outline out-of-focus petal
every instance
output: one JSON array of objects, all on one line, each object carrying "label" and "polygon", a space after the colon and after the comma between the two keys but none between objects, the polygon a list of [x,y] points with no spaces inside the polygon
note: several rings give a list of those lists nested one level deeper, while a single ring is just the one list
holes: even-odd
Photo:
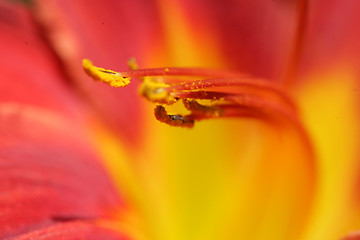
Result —
[{"label": "out-of-focus petal", "polygon": [[129,239],[109,229],[102,228],[93,223],[89,222],[81,221],[77,221],[75,222],[54,224],[50,226],[28,233],[12,238],[14,240],[29,240],[33,239],[48,240],[62,239],[63,240],[74,240],[79,239],[96,240],[100,239],[109,240],[122,240]]},{"label": "out-of-focus petal", "polygon": [[115,211],[121,206],[120,201],[102,166],[87,141],[82,140],[89,137],[79,123],[73,122],[54,113],[28,106],[18,105],[14,103],[0,103],[0,121],[1,125],[0,152],[1,177],[0,186],[1,190],[0,202],[1,222],[0,226],[1,237],[19,233],[53,222],[69,219],[96,218],[110,216],[110,208]]},{"label": "out-of-focus petal", "polygon": [[[155,122],[153,131],[149,136],[149,141],[157,141],[156,145],[143,152],[136,167],[146,200],[143,204],[147,210],[144,219],[157,219],[147,223],[152,233],[160,239],[182,239],[188,234],[195,236],[201,236],[207,239],[229,239],[240,238],[263,239],[267,236],[271,236],[277,239],[292,239],[304,225],[305,221],[313,195],[314,167],[312,162],[302,161],[308,157],[304,154],[298,139],[290,132],[284,131],[278,136],[271,127],[253,120],[235,121],[228,120],[224,121],[216,120],[197,124],[194,130],[190,131],[182,129],[170,129]],[[286,136],[286,142],[281,139]]]},{"label": "out-of-focus petal", "polygon": [[354,232],[352,232],[345,236],[340,240],[359,240],[360,238],[360,232],[358,231]]},{"label": "out-of-focus petal", "polygon": [[312,71],[325,71],[339,64],[345,63],[359,73],[360,31],[356,23],[360,22],[360,18],[358,11],[360,8],[360,2],[355,0],[344,1],[328,0],[317,0],[315,1],[309,1],[309,19],[307,23],[307,30],[304,50],[302,56],[301,69],[300,73],[307,74]]},{"label": "out-of-focus petal", "polygon": [[[292,45],[296,31],[297,9],[297,5],[296,1],[286,1],[291,4],[283,4],[284,1],[251,0],[239,1],[234,0],[226,1],[216,0],[206,1],[174,1],[160,0],[159,3],[165,5],[178,4],[182,11],[188,24],[191,34],[198,43],[198,49],[204,49],[208,52],[202,51],[201,54],[205,57],[214,55],[214,52],[220,52],[217,57],[221,57],[222,64],[229,68],[233,68],[251,73],[260,77],[273,78],[279,78],[283,72],[292,51]],[[178,52],[189,50],[181,43],[180,38],[178,41],[177,49],[169,49]],[[171,28],[171,32],[176,34],[178,31],[178,25],[170,22]],[[212,48],[207,44],[212,43],[218,44],[216,48]]]},{"label": "out-of-focus petal", "polygon": [[[135,196],[141,196],[135,202],[141,224],[152,239],[183,239],[187,236],[205,239],[263,239],[269,236],[278,239],[293,239],[302,234],[314,195],[315,167],[296,132],[287,128],[282,129],[254,120],[211,120],[199,123],[190,131],[186,129],[171,128],[153,119],[148,122],[152,127],[147,133],[149,143],[157,143],[148,145],[134,155],[136,161],[130,163],[131,172],[137,181]],[[119,146],[106,144],[102,147],[110,169],[116,178],[123,181],[123,174],[117,177],[116,170],[121,173],[124,168],[124,163],[111,159],[115,156],[122,156]],[[97,139],[100,146],[104,140],[104,134]]]},{"label": "out-of-focus petal", "polygon": [[77,118],[83,113],[75,96],[71,94],[71,90],[65,81],[52,52],[44,43],[38,34],[38,29],[34,24],[26,8],[21,5],[15,5],[7,1],[0,1],[0,33],[2,37],[0,39],[0,51],[2,55],[0,62],[1,69],[0,74],[0,102],[15,102],[21,104],[34,105],[45,109],[54,111]]},{"label": "out-of-focus petal", "polygon": [[124,207],[93,147],[88,130],[89,113],[83,105],[71,92],[56,64],[52,62],[54,58],[50,50],[36,34],[37,32],[26,9],[4,2],[0,2],[0,50],[4,54],[0,61],[1,68],[0,75],[0,225],[0,238],[13,237],[33,231],[40,228],[45,228],[58,222],[69,221],[69,225],[73,220],[80,219],[114,218]]},{"label": "out-of-focus petal", "polygon": [[358,109],[360,101],[358,90],[360,85],[359,76],[360,29],[353,23],[360,22],[358,11],[360,6],[358,1],[319,1],[309,1],[309,17],[305,39],[304,50],[302,54],[298,74],[299,83],[294,91],[299,93],[299,101],[304,114],[305,121],[314,141],[314,145],[317,152],[319,165],[318,170],[319,181],[313,214],[309,221],[309,228],[305,239],[340,239],[350,232],[359,229],[359,206],[359,167],[360,152],[358,146],[360,130],[358,124],[360,118]]},{"label": "out-of-focus petal", "polygon": [[297,91],[300,107],[304,115],[305,124],[308,128],[314,143],[318,162],[317,169],[318,185],[317,185],[313,211],[308,222],[308,231],[305,239],[313,240],[322,239],[339,239],[349,232],[359,228],[359,191],[356,185],[359,172],[359,153],[358,143],[360,130],[358,125],[359,119],[359,96],[357,91],[358,79],[356,71],[349,65],[341,65],[330,70],[319,71],[308,76],[302,87],[298,87]]}]

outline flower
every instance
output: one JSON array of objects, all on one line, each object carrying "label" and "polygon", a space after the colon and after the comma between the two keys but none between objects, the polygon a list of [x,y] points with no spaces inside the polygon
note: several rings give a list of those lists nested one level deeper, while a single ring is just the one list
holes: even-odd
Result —
[{"label": "flower", "polygon": [[[348,22],[358,22],[357,10],[360,6],[354,1],[251,1],[180,1],[170,0],[148,1],[81,1],[36,1],[30,7],[7,1],[0,1],[0,47],[3,57],[0,61],[0,161],[1,171],[0,192],[0,238],[27,239],[39,238],[48,239],[138,239],[323,239],[356,238],[359,227],[358,200],[359,167],[357,150],[359,30]],[[90,81],[79,65],[84,57],[107,69],[94,67],[88,60],[84,61],[85,71],[97,80],[104,80],[115,86],[129,85],[125,90]],[[126,71],[126,63],[133,56],[139,61],[140,70]],[[169,124],[185,126],[193,129],[171,127],[159,122],[152,116],[154,102],[162,105],[155,108],[156,119]],[[132,81],[135,76],[143,81],[139,89],[148,102],[138,97],[136,91],[140,84]],[[216,102],[198,101],[205,98],[215,98]],[[219,73],[212,69],[228,69]]]}]

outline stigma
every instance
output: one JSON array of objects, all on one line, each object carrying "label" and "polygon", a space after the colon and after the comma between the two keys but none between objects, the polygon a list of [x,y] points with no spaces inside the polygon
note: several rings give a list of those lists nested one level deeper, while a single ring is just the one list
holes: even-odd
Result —
[{"label": "stigma", "polygon": [[[95,80],[105,83],[113,87],[126,87],[130,82],[130,80],[138,80],[142,82],[139,91],[140,95],[156,105],[154,112],[156,119],[171,126],[192,128],[196,121],[201,121],[206,119],[225,118],[243,117],[264,119],[268,121],[277,121],[290,122],[295,125],[299,125],[298,113],[294,102],[281,85],[271,81],[253,77],[247,74],[235,72],[210,69],[188,68],[175,68],[171,67],[157,68],[139,69],[133,58],[129,63],[130,71],[118,72],[94,66],[90,60],[83,59],[83,67],[86,73]],[[186,114],[174,113],[168,113],[165,107],[178,102],[183,105],[187,112]]]}]

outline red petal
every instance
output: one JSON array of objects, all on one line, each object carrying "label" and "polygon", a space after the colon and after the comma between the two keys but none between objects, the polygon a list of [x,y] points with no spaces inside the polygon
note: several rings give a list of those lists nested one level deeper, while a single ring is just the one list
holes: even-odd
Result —
[{"label": "red petal", "polygon": [[333,66],[345,60],[346,65],[352,64],[354,69],[358,69],[358,64],[360,60],[360,29],[356,23],[360,22],[360,15],[358,14],[360,7],[360,2],[357,1],[316,0],[318,1],[310,1],[310,11],[307,38],[303,56],[303,66],[305,70],[317,71],[322,70],[326,71]]},{"label": "red petal", "polygon": [[94,224],[80,221],[65,223],[51,225],[39,230],[38,230],[25,234],[15,237],[14,240],[30,240],[34,239],[43,240],[51,240],[55,239],[68,240],[77,240],[81,239],[92,240],[96,240],[100,239],[105,240],[122,240],[129,239],[125,237],[108,229],[102,228]]},{"label": "red petal", "polygon": [[98,159],[86,141],[82,141],[86,136],[79,125],[67,121],[56,115],[33,108],[19,107],[12,105],[0,104],[0,193],[0,210],[1,214],[0,223],[0,238],[23,232],[60,219],[96,218],[107,216],[110,209],[115,210],[121,206],[115,191]]},{"label": "red petal", "polygon": [[121,203],[117,194],[91,145],[90,138],[84,117],[85,109],[77,99],[72,96],[68,85],[66,85],[50,51],[36,35],[36,30],[30,19],[26,9],[0,2],[0,49],[4,57],[0,58],[0,190],[0,238],[12,237],[60,221],[75,219],[109,217],[111,213],[121,207]]},{"label": "red petal", "polygon": [[360,240],[360,231],[355,231],[357,232],[353,232],[349,234],[345,237],[340,240]]},{"label": "red petal", "polygon": [[281,1],[261,0],[248,0],[236,1],[208,0],[195,1],[188,0],[181,1],[189,19],[193,25],[194,31],[204,31],[201,29],[211,29],[215,36],[219,38],[222,50],[228,65],[239,70],[252,73],[256,76],[268,78],[279,77],[283,72],[291,50],[296,27],[296,3],[287,5],[281,4]]},{"label": "red petal", "polygon": [[16,5],[0,1],[0,51],[3,55],[0,59],[0,102],[15,102],[23,104],[28,104],[56,111],[65,114],[74,116],[80,116],[79,105],[74,97],[70,93],[68,86],[61,76],[63,76],[50,49],[48,48],[37,34],[37,29],[34,25],[26,8],[21,5]]}]

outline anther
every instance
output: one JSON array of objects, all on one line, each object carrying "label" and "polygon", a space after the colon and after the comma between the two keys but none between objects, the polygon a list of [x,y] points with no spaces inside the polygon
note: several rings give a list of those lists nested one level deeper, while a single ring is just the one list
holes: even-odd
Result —
[{"label": "anther", "polygon": [[170,86],[160,81],[155,81],[153,78],[149,77],[143,77],[143,82],[139,90],[140,94],[150,101],[153,102],[163,104],[172,104],[176,102],[177,100],[171,96],[167,90],[167,88]]},{"label": "anther", "polygon": [[117,72],[94,66],[90,60],[86,59],[84,59],[82,63],[84,69],[87,74],[95,80],[103,82],[108,84],[113,87],[123,87],[127,86],[130,82],[130,78],[128,77],[124,77]]},{"label": "anther", "polygon": [[218,117],[224,115],[224,109],[223,109],[219,106],[208,106],[199,104],[196,100],[183,99],[183,103],[185,107],[186,108],[194,114],[199,114],[203,115],[207,117]]},{"label": "anther", "polygon": [[190,119],[189,120],[186,116],[178,115],[168,115],[168,114],[164,107],[160,105],[158,105],[154,110],[154,114],[157,120],[161,122],[165,123],[171,126],[176,126],[192,128],[194,125],[194,120]]}]

